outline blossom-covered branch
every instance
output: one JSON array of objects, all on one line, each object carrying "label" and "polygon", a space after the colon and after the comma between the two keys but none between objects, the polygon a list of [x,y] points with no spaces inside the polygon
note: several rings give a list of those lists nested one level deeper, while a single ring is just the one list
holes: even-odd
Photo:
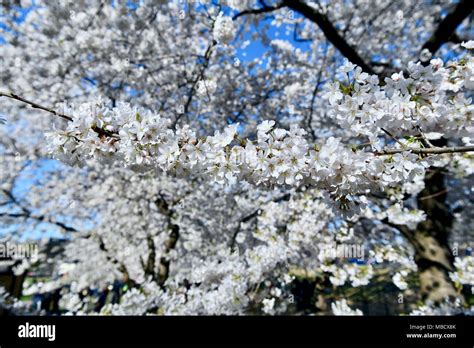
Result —
[{"label": "blossom-covered branch", "polygon": [[[466,136],[472,134],[471,109],[470,100],[465,98],[461,90],[471,88],[473,58],[469,57],[457,64],[451,63],[445,68],[439,60],[434,60],[428,68],[418,64],[409,64],[410,77],[406,78],[401,73],[385,79],[385,86],[379,86],[377,77],[369,75],[349,62],[340,69],[346,81],[330,83],[325,95],[332,107],[330,114],[355,135],[367,136],[371,141],[373,152],[355,149],[344,145],[340,139],[330,138],[318,145],[307,142],[305,130],[293,125],[290,130],[274,128],[275,121],[265,121],[258,125],[257,140],[241,139],[238,134],[239,124],[234,124],[211,136],[198,138],[195,131],[185,126],[175,131],[171,130],[169,121],[147,110],[139,109],[123,103],[111,109],[103,102],[85,104],[68,112],[75,118],[63,132],[49,134],[50,148],[60,158],[74,162],[90,158],[123,162],[126,166],[144,165],[157,167],[164,171],[178,174],[191,173],[209,176],[221,183],[234,183],[238,178],[259,184],[276,184],[299,185],[304,182],[326,188],[339,194],[355,193],[370,187],[389,185],[412,179],[416,175],[422,175],[428,163],[419,159],[418,154],[438,154],[473,151],[473,146],[438,148],[422,148],[409,133],[422,129],[432,132],[442,127],[446,135]],[[396,141],[395,148],[381,147],[381,135],[388,133],[392,137],[403,132],[408,138]],[[118,135],[113,137],[95,130],[99,129]],[[380,158],[381,155],[393,155],[388,159]]]},{"label": "blossom-covered branch", "polygon": [[[230,125],[222,132],[203,138],[198,138],[196,132],[186,127],[173,131],[169,121],[151,112],[122,103],[111,109],[103,102],[87,103],[69,110],[67,116],[29,101],[14,94],[4,95],[70,120],[66,131],[48,133],[50,148],[60,159],[73,163],[95,158],[104,161],[117,161],[129,166],[143,165],[157,167],[164,171],[178,174],[191,173],[208,176],[221,183],[235,183],[238,178],[259,184],[277,184],[298,185],[308,183],[328,189],[339,196],[356,193],[372,187],[397,184],[423,174],[427,163],[415,156],[421,154],[428,155],[474,151],[474,146],[422,148],[411,143],[402,143],[383,127],[390,127],[398,132],[408,132],[422,125],[424,129],[435,129],[441,121],[445,130],[462,134],[464,128],[468,133],[472,127],[470,120],[471,107],[463,95],[458,93],[453,99],[447,91],[470,87],[472,58],[457,65],[449,65],[449,70],[442,67],[439,61],[434,61],[427,67],[413,64],[408,67],[412,75],[406,79],[400,73],[386,79],[384,88],[378,87],[378,78],[361,72],[360,68],[348,63],[341,70],[349,82],[334,82],[327,90],[325,96],[333,107],[332,111],[343,127],[349,127],[353,132],[368,136],[372,141],[373,153],[344,146],[340,139],[331,138],[319,145],[310,144],[305,137],[306,131],[295,126],[289,130],[274,128],[275,121],[264,121],[258,127],[258,140],[241,139],[238,134],[238,124]],[[399,148],[381,148],[377,136],[382,131],[394,139]],[[449,113],[456,121],[447,123],[445,118],[436,117],[436,113]],[[378,158],[384,155],[393,155],[389,160]]]}]

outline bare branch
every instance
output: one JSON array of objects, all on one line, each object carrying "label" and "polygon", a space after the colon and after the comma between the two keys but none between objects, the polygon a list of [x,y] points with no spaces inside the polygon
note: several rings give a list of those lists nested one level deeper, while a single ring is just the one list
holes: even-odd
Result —
[{"label": "bare branch", "polygon": [[397,154],[397,153],[410,152],[416,154],[427,154],[425,155],[434,154],[457,153],[470,152],[474,151],[474,146],[466,146],[462,147],[444,147],[422,148],[412,148],[396,149],[392,149],[375,152],[375,155],[379,156]]},{"label": "bare branch", "polygon": [[455,36],[453,36],[457,27],[461,24],[463,20],[469,16],[473,12],[474,8],[474,2],[471,0],[461,0],[456,6],[453,12],[449,13],[441,22],[436,30],[429,39],[423,46],[421,50],[427,49],[433,54],[445,43]]},{"label": "bare branch", "polygon": [[68,121],[73,121],[73,118],[67,115],[58,112],[52,109],[38,104],[34,102],[28,100],[13,93],[4,93],[0,92],[0,97],[7,97],[24,103],[29,105],[33,108],[38,109],[49,112],[49,113],[67,120]]},{"label": "bare branch", "polygon": [[[231,238],[230,245],[231,250],[235,250],[235,245],[237,236],[241,229],[241,223],[245,223],[258,216],[261,211],[261,207],[260,205],[257,209],[243,217],[239,220],[237,227],[233,234]],[[263,204],[261,205],[264,205],[270,202],[274,202],[277,203],[283,201],[289,200],[291,196],[290,192],[283,195],[269,200]]]},{"label": "bare branch", "polygon": [[404,147],[405,147],[407,146],[400,141],[393,135],[387,130],[385,128],[381,127],[381,130],[385,133],[401,146]]},{"label": "bare branch", "polygon": [[263,1],[259,2],[262,4],[262,8],[245,10],[233,16],[233,20],[234,20],[242,16],[252,14],[252,15],[257,14],[267,13],[275,11],[285,6],[283,3],[279,4],[275,6],[270,6],[266,5]]},{"label": "bare branch", "polygon": [[172,129],[175,129],[179,121],[183,115],[187,115],[196,89],[197,85],[204,77],[205,72],[208,67],[212,53],[213,49],[217,44],[217,43],[214,39],[209,45],[205,53],[204,57],[204,61],[200,71],[197,77],[192,81],[192,85],[190,91],[189,91],[187,100],[185,104],[183,113],[179,114],[178,115],[173,123]]}]

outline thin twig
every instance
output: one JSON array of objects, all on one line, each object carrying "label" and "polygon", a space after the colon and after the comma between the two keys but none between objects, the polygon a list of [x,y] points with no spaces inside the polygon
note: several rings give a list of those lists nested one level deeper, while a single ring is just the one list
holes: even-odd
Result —
[{"label": "thin twig", "polygon": [[235,20],[240,17],[246,15],[252,14],[253,15],[267,13],[275,11],[285,6],[283,3],[282,3],[275,6],[270,6],[263,4],[263,7],[256,9],[248,9],[238,13],[239,14],[234,15],[232,19]]},{"label": "thin twig", "polygon": [[425,135],[421,129],[421,127],[420,126],[416,126],[416,127],[420,134],[420,136],[424,142],[425,144],[424,145],[428,147],[435,147],[429,140]]},{"label": "thin twig", "polygon": [[0,92],[0,97],[7,97],[24,103],[29,105],[33,108],[42,110],[67,120],[68,121],[72,122],[73,118],[67,115],[58,112],[52,109],[38,104],[34,102],[28,100],[13,93],[4,93]]},{"label": "thin twig", "polygon": [[213,50],[217,43],[214,39],[209,45],[204,55],[204,61],[202,66],[197,77],[192,81],[192,85],[190,91],[189,91],[187,100],[185,104],[183,113],[177,115],[177,116],[173,123],[172,128],[175,129],[179,121],[183,115],[187,115],[192,102],[196,87],[199,82],[204,79],[205,72],[208,67]]},{"label": "thin twig", "polygon": [[448,192],[449,190],[447,189],[446,189],[439,191],[439,192],[428,195],[418,198],[418,200],[425,200],[433,198],[439,196]]},{"label": "thin twig", "polygon": [[381,127],[381,130],[385,133],[395,141],[401,146],[404,148],[407,146],[400,141],[393,135],[387,130],[385,128]]},{"label": "thin twig", "polygon": [[447,147],[425,148],[414,148],[396,149],[392,149],[375,152],[374,154],[378,156],[389,155],[406,152],[410,152],[416,154],[437,154],[454,153],[458,153],[469,152],[474,151],[474,146],[465,146],[463,147]]}]

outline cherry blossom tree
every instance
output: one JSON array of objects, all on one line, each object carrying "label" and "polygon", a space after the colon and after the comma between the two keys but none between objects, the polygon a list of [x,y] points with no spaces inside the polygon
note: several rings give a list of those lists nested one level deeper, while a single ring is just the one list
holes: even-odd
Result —
[{"label": "cherry blossom tree", "polygon": [[[59,233],[67,243],[63,252],[51,257],[46,248],[38,261],[24,261],[16,267],[19,274],[44,262],[53,262],[55,273],[47,283],[29,285],[24,293],[58,292],[62,313],[83,314],[313,314],[355,315],[380,313],[364,304],[385,289],[391,314],[443,314],[472,313],[473,270],[472,241],[473,107],[474,69],[471,2],[314,1],[163,1],[111,2],[93,0],[55,3],[38,1],[7,4],[2,7],[0,32],[1,46],[0,230],[5,241],[17,241],[42,231]],[[95,292],[113,289],[120,283],[119,295],[107,304],[100,301]],[[0,302],[24,311],[24,305],[0,293]]]}]

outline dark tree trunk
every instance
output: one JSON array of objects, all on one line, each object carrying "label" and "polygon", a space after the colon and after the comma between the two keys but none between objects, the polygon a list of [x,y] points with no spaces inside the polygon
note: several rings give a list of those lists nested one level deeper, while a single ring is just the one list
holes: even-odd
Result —
[{"label": "dark tree trunk", "polygon": [[[431,301],[436,304],[443,302],[447,298],[453,299],[458,298],[463,299],[461,294],[457,292],[452,281],[449,277],[449,272],[454,271],[453,262],[453,256],[448,244],[448,238],[453,222],[453,217],[448,206],[445,179],[442,168],[436,168],[432,167],[427,172],[425,176],[425,188],[420,193],[417,198],[418,208],[424,211],[427,216],[426,220],[418,224],[416,231],[409,238],[415,249],[415,261],[419,269],[420,284],[422,299],[425,301]],[[442,140],[443,144],[435,144],[438,146],[446,145],[444,140]]]}]

